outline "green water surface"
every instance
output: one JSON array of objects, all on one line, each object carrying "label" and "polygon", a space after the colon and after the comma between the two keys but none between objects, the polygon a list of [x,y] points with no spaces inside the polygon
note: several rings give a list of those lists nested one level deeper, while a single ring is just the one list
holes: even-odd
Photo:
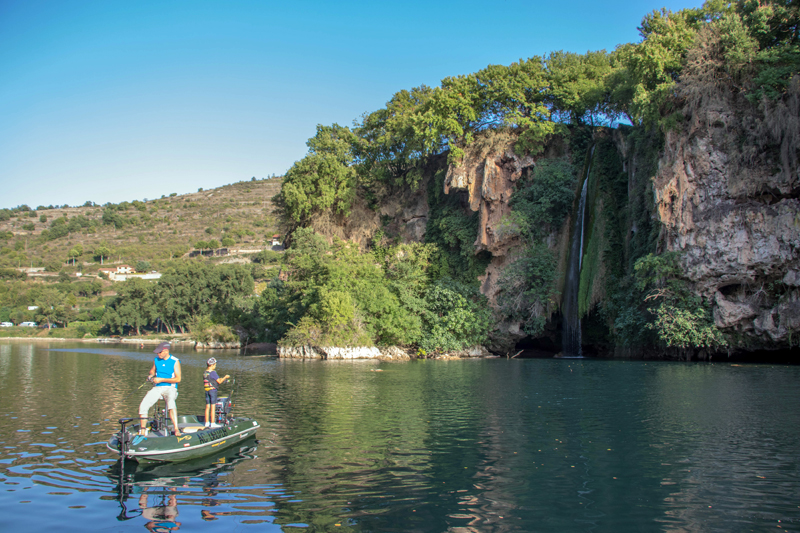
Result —
[{"label": "green water surface", "polygon": [[[3,531],[219,530],[318,531],[610,531],[800,531],[800,366],[615,361],[582,359],[420,361],[399,363],[283,360],[216,352],[219,374],[235,377],[234,412],[260,421],[258,440],[197,464],[132,471],[120,487],[118,461],[104,446],[121,417],[134,415],[147,387],[138,389],[152,364],[152,349],[118,345],[6,342],[0,345],[0,505]],[[209,352],[175,352],[184,368],[177,408],[182,415],[203,412],[202,372]]]}]

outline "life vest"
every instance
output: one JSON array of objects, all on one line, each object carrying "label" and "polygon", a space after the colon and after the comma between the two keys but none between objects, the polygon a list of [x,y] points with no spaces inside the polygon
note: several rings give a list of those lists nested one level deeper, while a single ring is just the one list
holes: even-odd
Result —
[{"label": "life vest", "polygon": [[214,378],[210,378],[210,374],[215,371],[204,371],[203,377],[204,381],[204,389],[206,392],[218,389],[218,384]]}]

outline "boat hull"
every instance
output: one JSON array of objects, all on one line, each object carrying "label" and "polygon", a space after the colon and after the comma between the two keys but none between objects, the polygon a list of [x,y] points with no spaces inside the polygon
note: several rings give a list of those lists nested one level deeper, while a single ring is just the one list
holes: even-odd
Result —
[{"label": "boat hull", "polygon": [[[124,456],[141,464],[187,461],[204,457],[238,444],[248,438],[253,436],[260,427],[257,421],[250,418],[234,418],[226,424],[211,428],[204,428],[192,433],[186,432],[179,438],[173,435],[163,436],[151,434],[147,436],[133,435]],[[107,447],[113,452],[121,455],[121,436],[119,431],[108,440]],[[131,430],[135,431],[138,427],[134,426]]]}]

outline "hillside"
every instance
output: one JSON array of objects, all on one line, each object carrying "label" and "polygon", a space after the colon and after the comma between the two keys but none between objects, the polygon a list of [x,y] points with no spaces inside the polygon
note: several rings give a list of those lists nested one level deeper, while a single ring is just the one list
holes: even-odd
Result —
[{"label": "hillside", "polygon": [[[76,207],[38,208],[34,210],[26,206],[0,210],[0,268],[43,267],[52,272],[61,270],[93,272],[103,264],[126,263],[136,267],[136,262],[147,261],[155,269],[164,261],[186,254],[200,242],[215,241],[218,248],[224,239],[230,248],[263,248],[265,241],[278,231],[270,199],[280,190],[281,178],[263,180],[245,181],[183,195],[172,195],[158,199]],[[99,256],[105,247],[104,257]]]}]

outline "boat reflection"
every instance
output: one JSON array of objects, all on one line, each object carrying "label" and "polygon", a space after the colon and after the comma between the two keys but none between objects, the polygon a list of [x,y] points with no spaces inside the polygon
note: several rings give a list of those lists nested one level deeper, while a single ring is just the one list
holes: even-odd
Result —
[{"label": "boat reflection", "polygon": [[[142,465],[130,460],[118,461],[109,469],[108,476],[115,484],[114,490],[121,509],[117,519],[123,521],[139,517],[147,519],[146,528],[151,531],[172,531],[180,528],[178,502],[178,495],[190,494],[196,496],[199,488],[204,493],[201,502],[204,507],[213,507],[220,504],[216,500],[221,475],[232,474],[237,464],[255,457],[258,441],[253,437],[243,441],[237,446],[200,459],[178,463],[167,463]],[[200,512],[203,520],[215,520],[219,514],[205,509]],[[137,508],[129,509],[129,501],[132,497],[137,500]]]}]

